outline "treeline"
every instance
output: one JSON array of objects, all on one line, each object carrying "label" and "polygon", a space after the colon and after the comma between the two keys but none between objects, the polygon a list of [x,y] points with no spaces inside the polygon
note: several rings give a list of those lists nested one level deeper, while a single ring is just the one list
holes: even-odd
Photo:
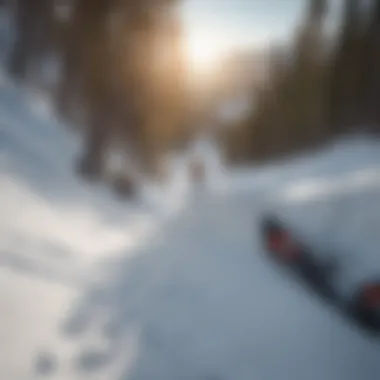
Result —
[{"label": "treeline", "polygon": [[[205,104],[195,107],[188,86],[183,50],[183,33],[178,11],[179,0],[3,0],[14,11],[15,41],[8,63],[9,72],[20,81],[36,80],[39,71],[48,70],[54,56],[59,64],[59,74],[51,92],[57,112],[68,124],[78,128],[83,138],[83,155],[78,158],[77,169],[83,177],[94,180],[106,178],[109,152],[118,151],[125,156],[125,169],[129,165],[151,177],[160,174],[161,157],[169,150],[186,143],[196,131],[197,118],[215,107]],[[231,162],[254,162],[284,155],[315,146],[341,134],[364,129],[368,132],[379,132],[380,114],[378,105],[380,90],[380,1],[345,0],[342,4],[342,14],[338,35],[327,35],[325,26],[330,4],[328,0],[309,0],[302,22],[289,46],[277,46],[271,50],[265,82],[255,92],[250,115],[233,128],[222,128],[222,136]],[[133,180],[124,169],[125,178],[117,181],[117,188],[128,191]],[[219,98],[217,93],[211,103]]]},{"label": "treeline", "polygon": [[229,157],[232,162],[248,162],[265,160],[310,148],[343,134],[359,131],[374,133],[380,132],[380,1],[364,2],[360,0],[346,0],[343,4],[342,16],[338,34],[333,36],[326,34],[325,21],[329,11],[329,0],[310,0],[303,23],[298,30],[290,48],[281,47],[273,48],[269,61],[269,79],[256,92],[252,111],[246,119],[234,128],[228,129],[223,138],[228,149]]},{"label": "treeline", "polygon": [[148,175],[156,175],[159,171],[160,158],[164,152],[182,141],[187,132],[187,108],[181,25],[177,10],[178,0],[7,0],[13,11],[16,35],[8,66],[9,72],[18,80],[27,81],[36,77],[36,73],[52,55],[58,58],[60,75],[52,91],[55,106],[59,115],[64,118],[72,125],[83,128],[83,155],[78,162],[78,171],[87,178],[92,180],[103,178],[109,154],[114,148],[124,152],[132,163]]}]

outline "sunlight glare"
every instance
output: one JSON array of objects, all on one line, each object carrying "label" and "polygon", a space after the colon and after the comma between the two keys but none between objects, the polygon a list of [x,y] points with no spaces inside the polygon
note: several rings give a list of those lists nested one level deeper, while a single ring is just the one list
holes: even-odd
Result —
[{"label": "sunlight glare", "polygon": [[198,72],[209,72],[215,69],[218,62],[222,57],[223,50],[222,39],[208,35],[190,35],[188,39],[187,49],[188,53],[188,58],[191,70]]}]

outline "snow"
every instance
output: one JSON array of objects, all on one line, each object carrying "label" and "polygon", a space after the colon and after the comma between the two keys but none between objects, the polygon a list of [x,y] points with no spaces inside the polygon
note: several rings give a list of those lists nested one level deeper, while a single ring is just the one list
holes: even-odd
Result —
[{"label": "snow", "polygon": [[[203,188],[192,189],[184,170],[192,154],[172,160],[170,181],[164,185],[146,184],[141,199],[135,202],[120,202],[103,185],[86,185],[72,174],[72,167],[80,147],[79,138],[53,117],[45,100],[31,91],[12,84],[3,76],[0,86],[0,266],[0,378],[14,380],[49,378],[71,380],[83,379],[158,380],[198,379],[203,380],[269,380],[286,379],[299,380],[374,379],[380,371],[378,343],[320,301],[280,274],[265,258],[258,234],[258,223],[264,212],[276,210],[289,219],[312,242],[349,251],[359,251],[371,258],[371,269],[379,268],[380,263],[375,265],[379,221],[380,145],[377,141],[357,136],[332,144],[321,150],[260,168],[243,168],[229,173],[209,140],[194,147],[196,154],[206,160],[209,177]],[[366,260],[354,263],[366,267]]]}]

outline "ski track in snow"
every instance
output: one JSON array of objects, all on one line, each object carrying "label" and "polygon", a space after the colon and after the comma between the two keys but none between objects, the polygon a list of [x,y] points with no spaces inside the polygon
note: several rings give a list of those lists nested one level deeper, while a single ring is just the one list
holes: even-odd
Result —
[{"label": "ski track in snow", "polygon": [[380,144],[365,138],[346,139],[308,156],[290,159],[287,163],[222,173],[209,147],[205,147],[213,175],[204,189],[190,190],[178,160],[172,180],[165,188],[145,188],[146,199],[132,205],[119,202],[104,188],[83,184],[72,175],[72,166],[79,142],[19,89],[3,79],[0,87],[0,251],[0,378],[10,380],[50,379],[191,380],[305,380],[373,380],[380,374],[379,342],[370,338],[328,307],[279,274],[264,258],[257,229],[259,218],[268,210],[283,210],[311,241],[364,251],[370,255],[376,256],[380,210]]}]

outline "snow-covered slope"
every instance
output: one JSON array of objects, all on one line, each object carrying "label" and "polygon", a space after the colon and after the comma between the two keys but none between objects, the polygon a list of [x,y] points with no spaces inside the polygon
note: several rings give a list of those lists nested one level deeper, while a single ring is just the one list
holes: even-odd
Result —
[{"label": "snow-covered slope", "polygon": [[[180,209],[184,198],[182,178],[178,175],[164,187],[157,186],[148,188],[144,191],[144,197],[134,202],[119,201],[106,186],[85,184],[73,175],[73,165],[80,148],[80,141],[71,131],[54,118],[47,103],[40,94],[14,85],[3,75],[0,85],[0,211],[0,247],[1,283],[0,306],[4,317],[0,324],[0,351],[3,355],[0,364],[0,378],[18,378],[19,374],[27,373],[25,365],[33,358],[29,350],[28,343],[35,345],[38,340],[43,338],[43,329],[49,325],[45,318],[55,306],[62,307],[60,294],[73,293],[97,275],[94,266],[100,258],[125,250],[129,250],[143,242],[156,229],[158,225]],[[21,328],[30,318],[32,324],[29,331],[17,333],[14,328]],[[36,299],[37,315],[34,320],[31,299]],[[45,316],[40,320],[41,312]],[[15,347],[15,351],[6,347]]]},{"label": "snow-covered slope", "polygon": [[[0,86],[0,273],[0,378],[9,380],[46,378],[72,380],[76,379],[165,380],[193,379],[206,380],[275,380],[279,379],[372,380],[380,374],[380,356],[379,345],[323,304],[280,275],[264,260],[256,225],[263,212],[274,209],[286,209],[294,222],[305,227],[312,240],[326,236],[326,223],[345,222],[332,236],[344,245],[357,244],[369,250],[377,246],[377,219],[371,219],[372,229],[362,241],[358,222],[371,223],[366,219],[380,209],[376,198],[379,176],[380,144],[363,138],[354,138],[339,142],[309,156],[295,158],[284,164],[220,174],[216,158],[206,154],[214,180],[195,193],[189,188],[179,160],[174,165],[176,174],[166,188],[146,189],[147,201],[129,205],[118,201],[105,187],[85,185],[72,175],[72,162],[79,148],[78,140],[47,113],[40,100],[13,86],[4,79]],[[322,210],[318,201],[331,196],[334,201]],[[357,205],[341,200],[354,192]]]}]

